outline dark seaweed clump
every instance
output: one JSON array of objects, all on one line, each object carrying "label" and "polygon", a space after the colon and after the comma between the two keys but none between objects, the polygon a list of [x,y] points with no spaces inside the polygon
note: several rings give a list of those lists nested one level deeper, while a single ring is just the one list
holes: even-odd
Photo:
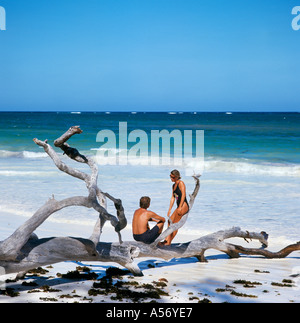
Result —
[{"label": "dark seaweed clump", "polygon": [[[154,282],[151,284],[140,284],[136,281],[126,281],[118,280],[114,281],[113,277],[119,278],[128,272],[117,268],[108,268],[106,271],[106,275],[96,282],[93,283],[93,287],[88,292],[89,296],[106,295],[106,296],[112,294],[111,297],[112,300],[117,300],[121,301],[124,299],[129,299],[134,302],[138,302],[145,299],[159,299],[163,296],[167,296],[170,295],[161,288],[168,286],[165,279],[162,279],[158,282]],[[134,287],[134,290],[131,288]]]}]

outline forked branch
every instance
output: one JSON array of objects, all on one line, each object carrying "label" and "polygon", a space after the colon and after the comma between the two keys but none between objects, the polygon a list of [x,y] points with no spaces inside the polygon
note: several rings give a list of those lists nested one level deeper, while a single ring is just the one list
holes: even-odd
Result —
[{"label": "forked branch", "polygon": [[54,145],[59,148],[70,158],[81,163],[85,163],[90,167],[91,171],[90,175],[67,165],[61,160],[59,156],[49,144],[47,141],[42,141],[35,138],[34,141],[37,145],[42,146],[47,154],[51,157],[58,169],[72,176],[84,181],[88,190],[89,195],[88,196],[90,207],[94,208],[99,214],[99,218],[94,228],[92,235],[92,240],[96,243],[99,241],[103,226],[106,221],[109,221],[115,229],[118,234],[120,242],[122,241],[120,232],[126,225],[126,219],[121,200],[116,203],[115,204],[117,212],[117,217],[107,212],[105,196],[97,185],[98,173],[98,168],[93,159],[80,154],[76,148],[72,148],[66,141],[76,134],[81,134],[82,132],[79,126],[72,126],[63,135],[54,141]]}]

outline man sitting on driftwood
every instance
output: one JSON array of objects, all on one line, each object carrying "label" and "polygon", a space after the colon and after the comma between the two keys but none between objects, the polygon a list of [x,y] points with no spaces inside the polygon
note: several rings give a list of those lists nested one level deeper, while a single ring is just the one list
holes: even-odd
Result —
[{"label": "man sitting on driftwood", "polygon": [[[150,206],[150,198],[147,196],[145,196],[140,198],[140,208],[135,211],[132,224],[133,238],[137,241],[149,244],[153,243],[158,237],[161,233],[163,229],[165,221],[165,218],[162,217],[151,211],[146,209]],[[158,223],[151,229],[150,229],[148,221],[153,221]]]}]

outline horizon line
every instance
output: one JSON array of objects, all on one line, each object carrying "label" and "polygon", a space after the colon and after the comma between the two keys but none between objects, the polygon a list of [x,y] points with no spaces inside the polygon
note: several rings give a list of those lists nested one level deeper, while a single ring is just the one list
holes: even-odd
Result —
[{"label": "horizon line", "polygon": [[89,110],[85,111],[75,110],[12,110],[14,111],[6,110],[0,111],[0,113],[20,113],[24,112],[33,113],[68,113],[72,114],[89,113],[131,113],[135,114],[140,113],[172,113],[176,114],[189,113],[225,113],[229,114],[238,113],[300,113],[300,111],[245,111],[223,110],[218,111],[194,110],[189,110],[185,111],[179,110],[165,110],[161,111],[157,110],[158,111],[143,110],[137,111],[139,110],[128,110],[124,111],[118,110]]}]

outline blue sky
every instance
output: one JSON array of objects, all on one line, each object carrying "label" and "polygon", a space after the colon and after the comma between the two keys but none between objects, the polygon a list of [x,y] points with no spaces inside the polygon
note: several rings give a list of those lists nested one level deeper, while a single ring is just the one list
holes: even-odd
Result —
[{"label": "blue sky", "polygon": [[300,5],[300,1],[278,0],[244,0],[234,1],[226,0],[65,0],[0,0],[0,5],[6,9],[7,31],[0,31],[0,111],[18,111],[22,110],[39,111],[221,111],[300,111],[299,83],[300,67],[300,31],[294,31],[291,26],[293,6]]}]

